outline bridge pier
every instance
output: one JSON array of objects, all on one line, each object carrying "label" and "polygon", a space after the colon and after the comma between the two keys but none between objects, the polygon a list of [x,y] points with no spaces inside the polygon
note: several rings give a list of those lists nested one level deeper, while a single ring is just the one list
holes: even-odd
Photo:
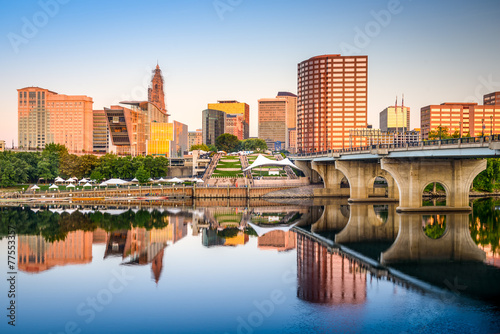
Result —
[{"label": "bridge pier", "polygon": [[317,183],[321,183],[320,176],[312,167],[313,162],[311,161],[304,161],[298,160],[294,162],[296,166],[300,168],[303,172],[305,176],[309,178],[311,184]]},{"label": "bridge pier", "polygon": [[334,164],[321,164],[314,162],[311,163],[311,168],[315,171],[322,177],[324,184],[324,188],[314,189],[314,197],[349,197],[349,188],[341,188],[341,182],[345,175],[340,171],[336,169]]},{"label": "bridge pier", "polygon": [[351,243],[377,241],[394,241],[398,235],[399,223],[395,217],[396,216],[394,204],[388,206],[388,211],[387,220],[383,220],[376,215],[374,205],[364,204],[351,204],[349,221],[342,231],[335,235],[335,243]]},{"label": "bridge pier", "polygon": [[397,183],[399,190],[399,194],[400,204],[396,211],[416,212],[435,211],[436,207],[422,207],[422,195],[424,190],[427,185],[434,182],[438,182],[442,184],[446,191],[446,207],[439,207],[439,210],[470,211],[469,200],[469,193],[471,185],[474,179],[480,172],[486,168],[486,160],[456,159],[393,159],[383,158],[381,161],[381,168],[391,174]]},{"label": "bridge pier", "polygon": [[311,232],[315,233],[325,231],[341,231],[345,227],[348,222],[349,218],[349,207],[347,202],[338,200],[333,200],[333,203],[331,203],[324,205],[323,213],[319,219],[311,226]]},{"label": "bridge pier", "polygon": [[[376,161],[343,161],[337,160],[335,163],[335,167],[343,173],[349,181],[350,189],[350,195],[349,202],[398,201],[399,197],[398,189],[392,176],[386,171],[381,169],[380,164]],[[387,181],[388,187],[387,192],[387,198],[377,193],[373,187],[375,180],[377,176],[383,177]]]},{"label": "bridge pier", "polygon": [[484,261],[486,257],[485,252],[478,248],[470,236],[469,225],[469,214],[455,214],[446,215],[446,228],[444,233],[439,239],[432,239],[426,236],[423,230],[422,221],[422,215],[414,214],[403,214],[399,215],[400,219],[398,236],[392,246],[386,251],[381,254],[381,264],[385,265],[390,263],[417,262],[478,261]]}]

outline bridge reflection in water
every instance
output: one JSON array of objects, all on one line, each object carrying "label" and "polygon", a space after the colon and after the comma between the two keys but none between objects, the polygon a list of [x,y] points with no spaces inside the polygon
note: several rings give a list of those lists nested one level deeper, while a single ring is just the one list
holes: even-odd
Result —
[{"label": "bridge reflection in water", "polygon": [[[495,301],[500,300],[500,270],[485,263],[485,252],[474,243],[469,230],[469,215],[461,213],[407,214],[396,213],[396,205],[347,204],[338,199],[323,206],[323,212],[317,221],[308,226],[296,227],[297,241],[298,298],[312,302],[333,304],[342,303],[357,304],[365,302],[367,276],[386,279],[425,292],[436,288],[453,293],[466,294],[472,297]],[[347,212],[350,219],[345,218]]]}]

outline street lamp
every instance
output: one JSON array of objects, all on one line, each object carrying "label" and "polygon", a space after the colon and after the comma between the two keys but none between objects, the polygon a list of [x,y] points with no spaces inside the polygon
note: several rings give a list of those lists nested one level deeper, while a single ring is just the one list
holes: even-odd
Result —
[{"label": "street lamp", "polygon": [[492,136],[493,124],[492,125],[493,120],[493,116],[491,114],[490,119],[490,136]]}]

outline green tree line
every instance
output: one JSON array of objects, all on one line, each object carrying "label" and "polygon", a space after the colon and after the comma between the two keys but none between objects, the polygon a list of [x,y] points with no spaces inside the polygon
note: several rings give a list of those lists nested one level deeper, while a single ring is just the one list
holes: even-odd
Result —
[{"label": "green tree line", "polygon": [[268,149],[266,142],[264,140],[255,138],[251,138],[243,140],[239,140],[235,135],[225,133],[216,138],[215,145],[205,145],[207,144],[192,145],[189,150],[202,150],[208,152],[212,152],[223,151],[228,152],[251,151],[263,151]]},{"label": "green tree line", "polygon": [[129,156],[120,157],[113,154],[107,154],[99,157],[91,154],[78,156],[69,153],[64,145],[56,144],[48,144],[42,152],[16,152],[8,151],[0,152],[0,187],[8,187],[26,183],[36,183],[41,179],[51,181],[58,176],[65,178],[74,177],[80,178],[89,177],[100,182],[104,179],[115,178],[130,179],[136,177],[143,183],[151,177],[166,177],[168,169],[168,159],[164,157],[142,156],[133,157]]},{"label": "green tree line", "polygon": [[87,231],[92,231],[97,228],[101,228],[108,232],[122,229],[127,230],[133,227],[142,227],[148,230],[155,228],[160,229],[166,227],[169,220],[165,218],[171,214],[165,212],[142,210],[136,212],[129,210],[119,215],[113,215],[97,211],[92,213],[83,213],[76,211],[70,214],[66,212],[60,213],[54,213],[48,210],[35,211],[19,208],[10,208],[4,207],[0,209],[0,240],[4,237],[8,235],[8,226],[13,227],[18,235],[42,235],[45,240],[52,242],[60,240],[64,240],[69,232],[80,230]]}]

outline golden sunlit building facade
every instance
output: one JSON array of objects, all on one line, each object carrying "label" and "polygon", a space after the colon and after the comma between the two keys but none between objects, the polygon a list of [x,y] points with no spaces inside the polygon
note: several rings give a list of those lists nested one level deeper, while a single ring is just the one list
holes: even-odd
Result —
[{"label": "golden sunlit building facade", "polygon": [[306,153],[334,149],[349,148],[349,130],[357,128],[367,128],[367,56],[342,56],[338,54],[332,54],[313,57],[298,64],[298,89],[297,112],[297,146],[298,152]]},{"label": "golden sunlit building facade", "polygon": [[55,266],[61,266],[73,264],[84,264],[92,262],[92,255],[93,231],[79,231],[68,232],[64,240],[52,242],[47,242],[42,235],[18,235],[18,254],[19,258],[18,265],[19,270],[26,272],[35,273],[41,272],[49,269]]},{"label": "golden sunlit building facade", "polygon": [[158,155],[167,156],[170,151],[170,144],[174,137],[173,124],[171,123],[151,123],[150,131],[151,131],[150,139],[147,143],[147,155]]},{"label": "golden sunlit building facade", "polygon": [[93,102],[92,98],[82,95],[64,95],[39,87],[27,87],[18,90],[18,146],[25,148],[44,148],[46,144],[53,143],[65,145],[70,153],[81,153],[93,151]]},{"label": "golden sunlit building facade", "polygon": [[[231,115],[242,115],[243,118],[240,117],[236,120],[242,123],[241,126],[232,126],[228,128],[227,119],[226,116],[225,133],[230,133],[237,136],[239,140],[247,139],[249,136],[249,105],[246,103],[241,103],[237,101],[233,100],[220,100],[215,103],[208,103],[208,109],[214,110],[218,110],[222,111],[226,114]],[[238,130],[241,128],[243,129],[242,133]],[[230,119],[233,121],[235,119]]]}]

